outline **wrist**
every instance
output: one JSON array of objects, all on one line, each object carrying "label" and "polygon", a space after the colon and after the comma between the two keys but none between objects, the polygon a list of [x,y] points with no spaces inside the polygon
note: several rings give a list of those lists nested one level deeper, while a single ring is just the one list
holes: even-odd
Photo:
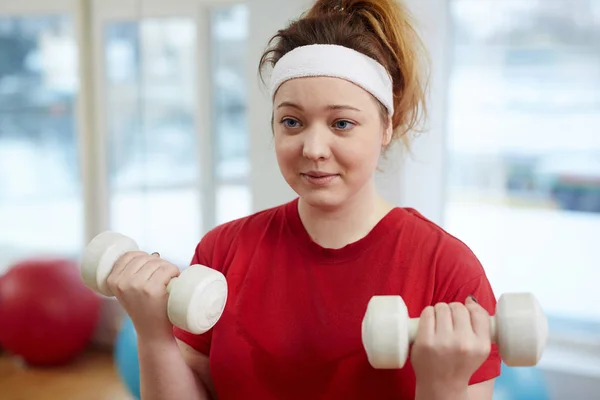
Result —
[{"label": "wrist", "polygon": [[136,332],[138,345],[143,345],[152,347],[157,345],[160,346],[172,342],[176,342],[172,330],[160,330],[140,331]]},{"label": "wrist", "polygon": [[430,380],[418,380],[417,378],[416,387],[415,400],[467,400],[467,396],[468,382],[463,383],[457,382],[445,382]]}]

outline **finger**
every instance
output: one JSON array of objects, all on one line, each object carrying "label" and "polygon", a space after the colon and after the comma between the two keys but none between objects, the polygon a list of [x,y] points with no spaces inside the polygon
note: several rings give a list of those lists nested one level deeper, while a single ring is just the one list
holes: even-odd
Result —
[{"label": "finger", "polygon": [[160,253],[156,252],[151,253],[152,256],[160,257]]},{"label": "finger", "polygon": [[131,277],[132,283],[136,286],[145,284],[149,280],[152,275],[165,261],[161,259],[154,256],[151,256],[144,259],[137,260],[137,265],[134,265],[135,259],[132,263],[131,269],[130,269],[132,273]]},{"label": "finger", "polygon": [[487,338],[491,337],[490,326],[490,317],[489,313],[470,296],[465,302],[465,305],[469,312],[473,331],[478,337]]},{"label": "finger", "polygon": [[454,330],[461,338],[473,337],[473,331],[471,317],[469,309],[464,305],[458,302],[454,302],[448,305],[451,311]]},{"label": "finger", "polygon": [[420,316],[417,331],[417,338],[421,341],[428,343],[432,343],[435,333],[435,312],[433,306],[426,306],[423,310]]},{"label": "finger", "polygon": [[435,305],[435,331],[436,335],[442,336],[451,335],[453,330],[452,314],[448,304],[446,303],[439,303]]},{"label": "finger", "polygon": [[150,274],[149,280],[166,287],[172,279],[180,274],[180,270],[175,265],[165,262],[158,267],[160,268],[155,269],[151,275]]},{"label": "finger", "polygon": [[107,279],[108,282],[117,282],[121,276],[123,272],[127,269],[131,261],[141,256],[147,255],[141,251],[132,251],[126,253],[117,260],[114,265]]},{"label": "finger", "polygon": [[178,275],[179,271],[176,266],[163,260],[157,260],[159,263],[147,263],[137,276],[136,279],[140,279],[134,284],[141,288],[145,294],[153,297],[158,296],[167,296],[167,292],[166,288],[172,277]]},{"label": "finger", "polygon": [[122,279],[132,279],[136,275],[143,269],[144,269],[147,264],[152,263],[160,262],[161,260],[157,258],[146,253],[144,253],[130,260],[129,262],[121,274]]}]

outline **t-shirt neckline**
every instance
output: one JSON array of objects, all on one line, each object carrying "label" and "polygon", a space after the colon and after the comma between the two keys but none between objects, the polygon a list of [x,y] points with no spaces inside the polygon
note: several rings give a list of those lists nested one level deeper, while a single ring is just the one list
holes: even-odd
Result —
[{"label": "t-shirt neckline", "polygon": [[299,198],[298,197],[285,205],[285,218],[287,222],[286,226],[292,236],[295,239],[297,247],[306,255],[318,262],[325,263],[340,263],[355,259],[359,255],[372,247],[382,239],[386,235],[391,233],[398,220],[397,215],[401,212],[401,208],[395,207],[386,214],[371,230],[366,236],[341,248],[336,249],[330,248],[326,248],[316,243],[308,233],[301,220],[298,209]]}]

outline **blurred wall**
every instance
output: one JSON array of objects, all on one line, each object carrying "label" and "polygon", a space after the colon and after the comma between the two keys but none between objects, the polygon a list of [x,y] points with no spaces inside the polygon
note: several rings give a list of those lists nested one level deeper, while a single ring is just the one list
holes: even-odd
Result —
[{"label": "blurred wall", "polygon": [[[303,0],[292,0],[288,1],[272,0],[253,0],[248,3],[249,10],[248,79],[248,129],[250,136],[251,180],[253,212],[278,205],[295,197],[295,193],[291,190],[280,174],[275,157],[270,124],[271,106],[269,99],[267,87],[263,85],[257,73],[260,58],[264,51],[270,38],[290,20],[296,18],[311,5],[313,1]],[[264,81],[268,83],[268,73]]]}]

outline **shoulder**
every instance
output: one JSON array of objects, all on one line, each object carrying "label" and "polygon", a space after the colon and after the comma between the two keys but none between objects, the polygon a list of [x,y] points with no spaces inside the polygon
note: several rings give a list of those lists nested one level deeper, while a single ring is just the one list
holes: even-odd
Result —
[{"label": "shoulder", "polygon": [[422,269],[423,273],[429,275],[429,279],[434,282],[437,299],[443,299],[452,297],[464,286],[484,284],[488,286],[485,270],[482,264],[471,248],[459,238],[451,234],[442,227],[430,220],[413,208],[403,208],[401,215],[402,225],[400,238],[409,236],[418,257],[423,262]]},{"label": "shoulder", "polygon": [[412,240],[417,242],[420,247],[439,253],[448,261],[464,261],[469,262],[476,258],[473,252],[468,245],[458,238],[447,231],[442,227],[429,219],[416,210],[411,208],[401,208],[397,219],[404,233],[409,233]]},{"label": "shoulder", "polygon": [[268,229],[275,224],[280,225],[284,223],[286,207],[291,203],[286,203],[278,206],[256,212],[250,215],[240,218],[218,225],[207,232],[198,243],[196,247],[192,264],[200,264],[208,266],[212,268],[220,269],[220,265],[224,263],[226,257],[234,252],[239,241],[243,241],[246,245],[248,241],[261,236]]},{"label": "shoulder", "polygon": [[274,221],[278,223],[284,221],[286,208],[291,203],[286,203],[281,205],[253,213],[253,214],[224,223],[213,228],[203,237],[202,241],[209,241],[222,243],[229,246],[233,240],[239,237],[240,234],[251,235],[264,231],[265,227],[270,226]]}]

